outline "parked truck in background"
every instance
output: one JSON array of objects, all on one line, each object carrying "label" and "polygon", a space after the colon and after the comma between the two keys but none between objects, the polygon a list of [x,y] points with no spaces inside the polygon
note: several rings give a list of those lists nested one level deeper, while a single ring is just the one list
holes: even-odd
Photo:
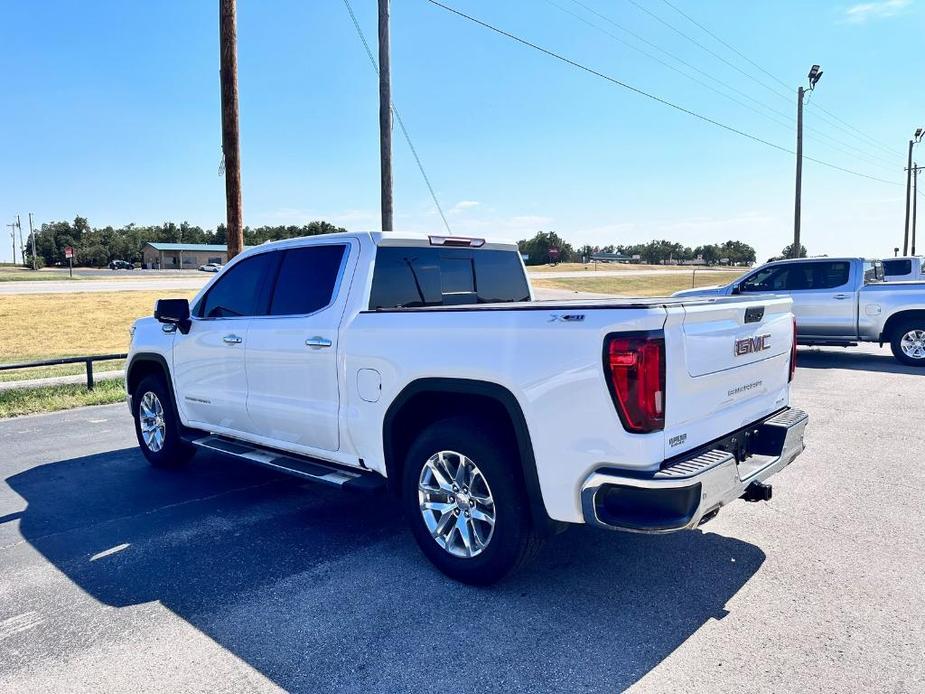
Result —
[{"label": "parked truck in background", "polygon": [[906,281],[925,281],[925,269],[922,256],[909,256],[886,259],[882,261],[884,276],[884,280],[889,282]]},{"label": "parked truck in background", "polygon": [[762,294],[788,295],[793,299],[793,312],[796,318],[799,345],[851,346],[863,341],[889,345],[895,358],[906,365],[925,366],[925,282],[884,282],[883,264],[879,261],[860,258],[805,258],[772,262],[755,269],[726,285],[681,291],[674,295],[680,297],[713,296],[752,296]]},{"label": "parked truck in background", "polygon": [[739,496],[754,501],[771,498],[766,480],[801,454],[807,414],[790,407],[794,327],[789,298],[759,296],[535,302],[517,246],[475,239],[389,233],[343,233],[264,244],[235,257],[193,300],[159,300],[153,317],[136,321],[127,366],[127,393],[141,451],[154,466],[179,466],[202,448],[345,489],[397,493],[415,539],[425,555],[448,576],[470,583],[495,582],[534,554],[545,537],[570,523],[644,533],[662,533],[698,527]]}]

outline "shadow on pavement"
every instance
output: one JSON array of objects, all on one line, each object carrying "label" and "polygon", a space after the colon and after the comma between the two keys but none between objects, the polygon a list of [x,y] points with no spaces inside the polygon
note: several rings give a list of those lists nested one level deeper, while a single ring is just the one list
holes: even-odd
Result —
[{"label": "shadow on pavement", "polygon": [[874,354],[864,351],[855,351],[851,348],[815,348],[799,347],[797,355],[797,365],[801,368],[862,370],[888,373],[909,374],[925,374],[925,368],[905,365],[896,361],[888,347],[883,348],[882,353]]},{"label": "shadow on pavement", "polygon": [[[709,620],[725,617],[725,605],[761,566],[765,554],[752,544],[710,533],[690,532],[658,537],[626,535],[577,527],[552,539],[537,563],[496,587],[477,589],[453,583],[429,567],[399,520],[397,505],[385,497],[366,497],[315,487],[231,460],[200,454],[186,470],[172,472],[150,469],[136,450],[128,449],[41,465],[5,480],[28,504],[20,520],[20,534],[59,570],[96,600],[116,608],[156,600],[285,689],[303,691],[451,691],[622,690],[639,680]],[[80,639],[61,633],[60,657],[79,657]]]}]

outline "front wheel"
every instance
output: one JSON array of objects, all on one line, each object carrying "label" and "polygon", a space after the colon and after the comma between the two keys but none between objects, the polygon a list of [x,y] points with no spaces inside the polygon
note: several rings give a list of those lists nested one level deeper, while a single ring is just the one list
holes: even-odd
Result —
[{"label": "front wheel", "polygon": [[912,319],[901,324],[893,333],[891,340],[891,349],[894,356],[900,362],[908,365],[925,367],[925,319]]},{"label": "front wheel", "polygon": [[501,437],[487,432],[485,425],[462,418],[453,418],[436,422],[423,431],[412,445],[405,462],[403,484],[403,505],[413,534],[421,550],[434,565],[449,577],[468,584],[485,585],[496,582],[529,561],[541,547],[541,540],[531,526],[526,496],[519,474],[519,461],[515,447]]},{"label": "front wheel", "polygon": [[136,435],[141,451],[150,464],[156,467],[176,467],[185,463],[193,456],[194,448],[180,437],[181,426],[172,397],[163,378],[153,375],[143,379],[134,391],[132,405]]}]

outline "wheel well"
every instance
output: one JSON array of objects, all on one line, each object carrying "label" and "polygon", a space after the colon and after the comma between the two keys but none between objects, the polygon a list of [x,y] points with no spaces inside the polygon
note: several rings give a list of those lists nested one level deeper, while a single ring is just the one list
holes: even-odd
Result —
[{"label": "wheel well", "polygon": [[885,323],[881,336],[881,342],[890,342],[893,336],[893,332],[900,324],[909,319],[918,319],[925,322],[925,310],[913,310],[901,311],[890,316]]},{"label": "wheel well", "polygon": [[520,463],[515,471],[526,491],[535,528],[539,532],[552,532],[556,529],[546,512],[536,472],[536,467],[528,429],[518,402],[508,390],[499,385],[478,381],[447,379],[424,379],[406,387],[391,405],[385,416],[383,428],[383,439],[388,486],[395,493],[399,493],[405,459],[407,453],[418,434],[429,425],[444,418],[462,415],[479,419],[492,428],[493,432],[511,443],[513,451],[519,454]]},{"label": "wheel well", "polygon": [[126,376],[126,383],[127,391],[130,395],[134,394],[137,387],[143,379],[151,375],[156,375],[162,377],[172,393],[171,385],[166,371],[166,367],[160,359],[145,357],[135,357],[129,366]]}]

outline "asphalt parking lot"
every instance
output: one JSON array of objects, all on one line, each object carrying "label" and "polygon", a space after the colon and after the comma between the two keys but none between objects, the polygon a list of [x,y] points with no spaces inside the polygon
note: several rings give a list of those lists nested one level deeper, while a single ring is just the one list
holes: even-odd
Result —
[{"label": "asphalt parking lot", "polygon": [[896,364],[885,349],[801,350],[793,403],[811,413],[806,453],[774,479],[774,500],[765,504],[735,503],[700,530],[654,538],[575,528],[553,539],[537,562],[501,585],[482,590],[449,582],[422,559],[389,500],[351,496],[202,453],[182,472],[153,471],[136,451],[128,411],[120,405],[0,421],[0,691],[448,691],[452,692],[639,691],[915,692],[925,690],[925,467],[922,463],[925,374]]}]

